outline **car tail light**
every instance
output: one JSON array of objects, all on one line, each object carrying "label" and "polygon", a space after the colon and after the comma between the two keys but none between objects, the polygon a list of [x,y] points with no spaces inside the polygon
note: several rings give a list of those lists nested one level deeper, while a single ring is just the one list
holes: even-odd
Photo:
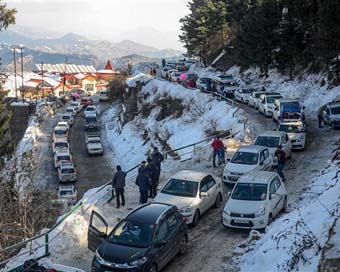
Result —
[{"label": "car tail light", "polygon": [[184,216],[182,216],[182,219],[185,224],[187,220],[188,219]]}]

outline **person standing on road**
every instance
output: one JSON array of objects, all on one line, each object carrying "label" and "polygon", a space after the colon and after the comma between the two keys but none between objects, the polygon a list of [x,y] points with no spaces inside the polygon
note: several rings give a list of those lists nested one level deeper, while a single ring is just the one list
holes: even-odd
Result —
[{"label": "person standing on road", "polygon": [[166,64],[166,60],[164,59],[162,59],[162,67],[164,68]]},{"label": "person standing on road", "polygon": [[157,192],[157,170],[153,163],[151,158],[149,156],[147,159],[146,172],[149,176],[151,180],[151,186],[149,189],[149,197],[153,198],[156,196]]},{"label": "person standing on road", "polygon": [[156,76],[157,74],[156,68],[154,66],[153,71],[153,75]]},{"label": "person standing on road", "polygon": [[326,106],[327,105],[324,105],[320,107],[318,111],[318,122],[319,128],[323,128],[322,124],[324,123],[323,114],[324,110],[325,112]]},{"label": "person standing on road", "polygon": [[277,168],[277,172],[283,181],[285,181],[285,177],[283,173],[284,166],[286,161],[286,154],[282,148],[282,146],[280,145],[276,148],[275,155],[277,158],[278,163]]},{"label": "person standing on road", "polygon": [[220,147],[218,151],[218,164],[220,165],[224,163],[225,163],[225,147],[223,142],[221,142],[223,141],[219,139],[220,143]]},{"label": "person standing on road", "polygon": [[149,176],[147,175],[146,170],[145,168],[139,168],[138,171],[139,172],[137,177],[135,183],[139,188],[140,196],[140,203],[143,204],[147,203],[148,197],[148,192],[151,185],[151,181]]},{"label": "person standing on road", "polygon": [[120,164],[119,166],[118,164],[116,168],[117,170],[112,180],[112,187],[115,189],[116,193],[117,208],[120,208],[120,199],[121,201],[122,206],[125,206],[125,201],[124,192],[125,184],[126,172],[122,171]]},{"label": "person standing on road", "polygon": [[156,170],[156,174],[155,178],[156,180],[156,190],[159,183],[159,179],[161,170],[161,164],[164,160],[164,156],[160,153],[157,147],[154,147],[153,152],[151,156],[152,162]]},{"label": "person standing on road", "polygon": [[219,155],[221,151],[219,150],[222,148],[224,148],[224,146],[221,140],[220,141],[220,137],[216,136],[218,137],[215,137],[212,143],[213,151],[213,167],[217,168],[216,163],[216,157],[220,158]]}]

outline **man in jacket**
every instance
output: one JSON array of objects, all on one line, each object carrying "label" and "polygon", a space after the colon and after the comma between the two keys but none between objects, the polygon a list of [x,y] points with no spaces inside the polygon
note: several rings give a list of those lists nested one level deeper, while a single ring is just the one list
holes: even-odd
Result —
[{"label": "man in jacket", "polygon": [[283,170],[286,160],[286,154],[282,148],[282,147],[283,146],[279,145],[276,150],[275,152],[275,156],[276,156],[278,161],[277,170],[278,174],[279,174],[283,181],[285,181],[285,176],[284,178]]},{"label": "man in jacket", "polygon": [[221,148],[224,148],[223,142],[220,139],[220,137],[215,137],[212,143],[213,151],[213,165],[216,169],[217,165],[216,167],[216,157],[220,158],[221,150]]},{"label": "man in jacket", "polygon": [[145,170],[145,168],[139,168],[139,173],[136,179],[135,183],[139,188],[140,196],[140,200],[141,204],[143,204],[147,203],[148,197],[148,192],[150,185],[151,187],[151,182],[150,178],[147,174]]},{"label": "man in jacket", "polygon": [[157,170],[153,163],[151,157],[147,158],[146,172],[149,176],[151,180],[151,185],[149,189],[149,197],[153,198],[156,196],[157,192],[157,175],[156,177],[157,173],[158,175]]},{"label": "man in jacket", "polygon": [[161,170],[161,162],[164,161],[164,157],[159,151],[157,147],[154,147],[153,152],[151,156],[152,162],[157,171],[156,172],[156,184],[157,182],[156,188],[157,188],[159,181],[160,174]]},{"label": "man in jacket", "polygon": [[319,128],[323,128],[322,123],[324,122],[323,115],[324,110],[325,112],[326,106],[327,105],[324,105],[320,107],[318,111],[318,122]]},{"label": "man in jacket", "polygon": [[124,193],[125,183],[126,173],[123,171],[122,170],[120,165],[117,165],[116,170],[117,168],[117,171],[114,176],[112,180],[112,187],[115,189],[116,193],[117,208],[120,208],[120,199],[122,203],[122,206],[125,206],[125,200]]}]

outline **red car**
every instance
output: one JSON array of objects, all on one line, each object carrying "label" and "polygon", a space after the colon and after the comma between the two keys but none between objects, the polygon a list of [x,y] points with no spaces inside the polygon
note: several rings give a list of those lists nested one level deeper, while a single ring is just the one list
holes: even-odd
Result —
[{"label": "red car", "polygon": [[81,104],[85,106],[83,107],[86,107],[93,104],[93,100],[87,97],[83,97],[82,99],[81,97]]}]

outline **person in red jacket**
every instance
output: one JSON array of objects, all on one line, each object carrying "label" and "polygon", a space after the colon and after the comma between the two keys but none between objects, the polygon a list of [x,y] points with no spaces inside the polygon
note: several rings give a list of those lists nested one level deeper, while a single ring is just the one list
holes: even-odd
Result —
[{"label": "person in red jacket", "polygon": [[218,137],[215,137],[212,143],[213,151],[213,165],[216,169],[217,166],[216,165],[216,156],[218,157],[220,153],[221,148],[224,148],[223,142],[219,139],[221,138],[217,136]]}]

